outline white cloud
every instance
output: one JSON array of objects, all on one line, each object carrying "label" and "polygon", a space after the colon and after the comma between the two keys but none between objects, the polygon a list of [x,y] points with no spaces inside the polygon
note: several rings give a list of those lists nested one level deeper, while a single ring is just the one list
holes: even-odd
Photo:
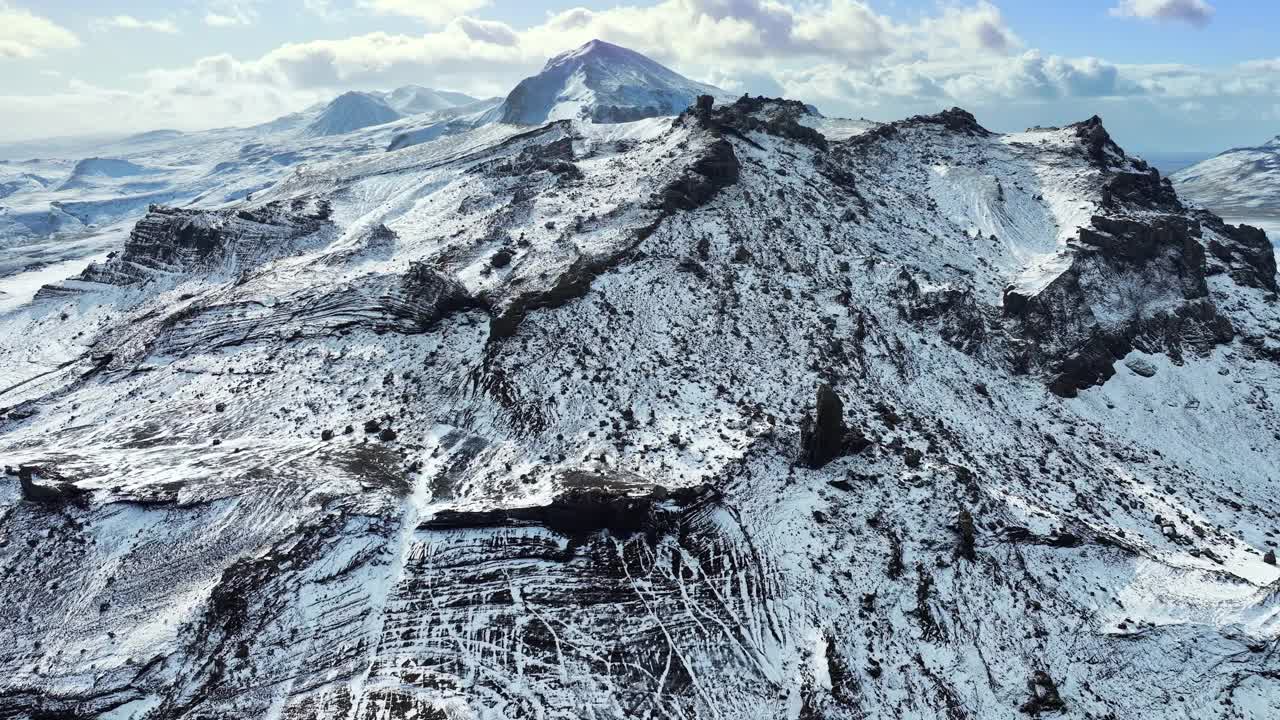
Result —
[{"label": "white cloud", "polygon": [[81,45],[78,37],[71,31],[25,9],[14,6],[4,0],[0,0],[0,59],[20,59],[40,56],[51,50],[75,48]]},{"label": "white cloud", "polygon": [[95,27],[101,30],[110,29],[144,30],[172,34],[178,33],[178,28],[172,20],[142,20],[129,15],[117,15],[111,17],[98,19],[93,23]]},{"label": "white cloud", "polygon": [[359,0],[358,6],[378,14],[412,17],[434,26],[443,25],[454,19],[489,5],[491,0]]},{"label": "white cloud", "polygon": [[1121,0],[1120,4],[1110,9],[1112,15],[1118,17],[1135,18],[1151,20],[1183,22],[1198,27],[1203,27],[1209,24],[1215,12],[1214,6],[1204,0]]},{"label": "white cloud", "polygon": [[256,21],[258,16],[253,0],[214,0],[209,5],[203,20],[206,25],[217,28],[222,28],[252,25]]},{"label": "white cloud", "polygon": [[1250,61],[1241,64],[1241,68],[1250,71],[1280,73],[1280,57],[1276,58]]}]

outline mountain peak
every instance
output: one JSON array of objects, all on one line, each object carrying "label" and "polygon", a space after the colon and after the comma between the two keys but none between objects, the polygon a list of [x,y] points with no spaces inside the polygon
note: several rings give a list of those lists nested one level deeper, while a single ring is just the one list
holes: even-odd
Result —
[{"label": "mountain peak", "polygon": [[512,91],[502,106],[501,118],[503,122],[522,124],[540,124],[551,120],[578,119],[601,123],[627,122],[652,117],[678,114],[690,106],[699,95],[711,95],[728,100],[728,94],[715,87],[693,81],[635,51],[597,39],[551,58],[539,74],[525,79]]},{"label": "mountain peak", "polygon": [[306,134],[314,136],[327,136],[343,134],[367,127],[388,123],[399,119],[403,116],[381,98],[366,92],[350,91],[340,95],[328,104],[314,122],[306,128]]},{"label": "mountain peak", "polygon": [[562,64],[593,59],[620,61],[636,61],[655,64],[657,63],[638,52],[598,39],[593,39],[583,45],[550,58],[545,66],[544,71]]},{"label": "mountain peak", "polygon": [[476,98],[460,93],[438,90],[417,85],[406,85],[382,94],[381,98],[393,109],[405,115],[413,115],[443,110],[476,102]]}]

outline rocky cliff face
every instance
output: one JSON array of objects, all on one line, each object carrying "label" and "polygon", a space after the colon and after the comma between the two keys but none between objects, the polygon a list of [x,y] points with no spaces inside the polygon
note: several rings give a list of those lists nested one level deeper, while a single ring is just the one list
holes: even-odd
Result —
[{"label": "rocky cliff face", "polygon": [[1280,333],[1275,264],[1258,234],[1184,207],[1165,181],[1113,145],[1100,122],[999,136],[959,109],[892,124],[836,141],[812,130],[801,105],[754,98],[723,106],[706,99],[681,116],[617,126],[563,121],[533,128],[493,125],[444,142],[301,172],[231,211],[153,210],[120,256],[3,322],[0,457],[16,470],[0,488],[0,716],[183,718],[637,717],[768,718],[1268,717],[1277,713],[1277,570],[1274,563]]}]

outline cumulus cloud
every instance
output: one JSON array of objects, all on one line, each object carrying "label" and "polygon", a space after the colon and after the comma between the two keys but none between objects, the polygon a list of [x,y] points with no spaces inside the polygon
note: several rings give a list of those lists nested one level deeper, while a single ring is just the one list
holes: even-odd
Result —
[{"label": "cumulus cloud", "polygon": [[491,0],[359,0],[358,6],[378,14],[412,17],[430,25],[443,25],[456,18],[489,5]]},{"label": "cumulus cloud", "polygon": [[1122,77],[1119,67],[1096,58],[1067,58],[1032,50],[1016,55],[994,58],[979,62],[926,61],[859,68],[843,64],[825,63],[781,74],[786,94],[830,106],[871,108],[908,102],[934,105],[1041,102],[1059,100],[1145,95],[1145,88]]},{"label": "cumulus cloud", "polygon": [[172,20],[142,20],[129,15],[117,15],[111,17],[98,19],[93,23],[96,28],[102,30],[116,29],[133,30],[144,30],[171,34],[178,33],[178,28]]},{"label": "cumulus cloud", "polygon": [[79,47],[80,42],[77,36],[69,30],[43,17],[34,14],[28,10],[12,5],[4,0],[0,0],[0,59],[17,59],[37,57],[49,51]]},{"label": "cumulus cloud", "polygon": [[920,42],[926,43],[940,39],[946,41],[938,44],[944,48],[954,48],[965,52],[982,51],[997,53],[1009,52],[1021,47],[1022,42],[1008,27],[999,9],[987,1],[968,8],[953,6],[946,7],[938,18],[928,18],[922,21],[917,32]]},{"label": "cumulus cloud", "polygon": [[1119,5],[1111,8],[1110,13],[1115,17],[1136,18],[1150,20],[1183,22],[1198,27],[1207,26],[1211,21],[1216,9],[1205,0],[1122,0]]}]

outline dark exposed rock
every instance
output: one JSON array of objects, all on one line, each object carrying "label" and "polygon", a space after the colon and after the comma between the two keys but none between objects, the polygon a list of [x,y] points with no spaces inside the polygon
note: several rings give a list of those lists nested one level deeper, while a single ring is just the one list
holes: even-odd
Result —
[{"label": "dark exposed rock", "polygon": [[953,108],[933,115],[919,115],[891,123],[882,124],[866,132],[852,137],[845,143],[851,147],[868,147],[885,140],[897,137],[903,130],[916,128],[939,127],[947,131],[977,138],[990,136],[992,133],[980,125],[972,114],[960,108]]},{"label": "dark exposed rock", "polygon": [[1056,684],[1046,671],[1036,670],[1027,684],[1031,695],[1030,699],[1021,706],[1020,710],[1024,713],[1036,716],[1044,712],[1059,712],[1065,710],[1066,706],[1059,694]]},{"label": "dark exposed rock", "polygon": [[1173,213],[1181,212],[1184,208],[1178,199],[1170,180],[1162,177],[1157,169],[1150,167],[1146,173],[1126,172],[1116,173],[1107,180],[1103,187],[1103,205],[1109,209],[1116,209],[1125,204],[1141,208]]},{"label": "dark exposed rock", "polygon": [[548,172],[574,179],[582,176],[581,171],[574,163],[573,141],[571,137],[564,137],[548,143],[531,143],[525,147],[515,156],[485,165],[477,166],[476,171],[487,171],[498,176],[523,176],[538,172]]},{"label": "dark exposed rock", "polygon": [[933,115],[920,115],[909,118],[900,124],[906,126],[938,125],[949,131],[961,134],[977,137],[984,137],[993,134],[980,125],[972,114],[957,106]]},{"label": "dark exposed rock", "polygon": [[408,272],[401,279],[398,291],[383,298],[390,310],[413,319],[420,328],[428,328],[441,319],[453,313],[481,307],[481,303],[470,295],[459,282],[432,269],[425,263],[411,261]]},{"label": "dark exposed rock", "polygon": [[975,354],[987,341],[987,313],[977,299],[971,287],[957,288],[951,287],[921,291],[917,283],[904,268],[899,277],[899,285],[903,313],[914,322],[936,325],[936,331],[948,344],[966,353]]},{"label": "dark exposed rock", "polygon": [[[17,471],[22,500],[29,502],[54,505],[61,504],[75,499],[85,494],[84,490],[65,480],[54,471],[31,465],[19,465]],[[38,477],[42,482],[35,482]]]},{"label": "dark exposed rock", "polygon": [[330,429],[326,429],[322,431],[321,436],[322,441],[327,442],[333,439],[335,433]]},{"label": "dark exposed rock", "polygon": [[[1083,544],[1083,539],[1074,533],[1064,532],[1048,535],[1038,535],[1026,527],[1016,526],[1009,526],[1003,530],[1004,539],[1014,543],[1038,545],[1061,548],[1074,548]],[[1098,537],[1097,541],[1102,542],[1104,538]]]},{"label": "dark exposed rock", "polygon": [[378,439],[383,442],[390,442],[395,440],[399,435],[391,428],[383,428],[378,434]]},{"label": "dark exposed rock", "polygon": [[908,447],[904,450],[903,457],[906,467],[915,469],[921,466],[923,459],[923,453],[917,449],[912,447]]},{"label": "dark exposed rock", "polygon": [[701,156],[682,177],[659,192],[657,204],[668,213],[681,210],[690,211],[708,203],[721,190],[738,182],[741,168],[732,144],[721,138],[712,142]]},{"label": "dark exposed rock", "polygon": [[595,487],[571,488],[557,495],[548,505],[475,512],[440,511],[422,525],[423,529],[439,530],[444,529],[494,527],[535,524],[544,526],[568,536],[579,536],[605,531],[620,537],[657,531],[666,525],[672,514],[659,503],[669,503],[684,508],[715,501],[717,493],[708,486],[669,490],[657,487],[644,494],[629,494],[624,490]]},{"label": "dark exposed rock", "polygon": [[513,258],[512,253],[508,250],[502,249],[494,253],[494,254],[490,259],[490,265],[495,268],[503,268],[508,266]]},{"label": "dark exposed rock", "polygon": [[1276,554],[1274,550],[1270,549],[1266,551],[1263,557],[1263,562],[1273,566],[1277,564]]},{"label": "dark exposed rock", "polygon": [[1273,246],[1265,231],[1248,225],[1231,226],[1212,214],[1203,211],[1197,214],[1201,224],[1223,236],[1223,240],[1211,239],[1208,246],[1211,271],[1220,268],[1228,274],[1236,283],[1273,292],[1280,292],[1280,288],[1277,284],[1277,263]]},{"label": "dark exposed rock", "polygon": [[811,108],[797,101],[745,95],[733,103],[713,108],[713,103],[699,104],[676,120],[680,122],[689,117],[695,118],[705,126],[720,132],[744,137],[751,132],[760,132],[782,137],[825,150],[828,146],[826,138],[818,131],[801,123],[800,118],[814,113]]},{"label": "dark exposed rock", "polygon": [[363,426],[363,429],[366,434],[374,434],[379,432],[382,428],[381,423],[375,419],[366,420]]},{"label": "dark exposed rock", "polygon": [[82,279],[121,285],[147,280],[153,273],[195,272],[211,269],[221,264],[234,261],[240,267],[255,266],[272,259],[291,255],[306,246],[306,239],[331,226],[328,201],[295,200],[288,203],[276,202],[254,208],[203,210],[158,206],[151,206],[147,215],[134,226],[122,252],[103,265],[92,265],[82,274]]},{"label": "dark exposed rock", "polygon": [[818,387],[814,416],[807,421],[801,436],[801,462],[809,468],[820,469],[845,451],[846,427],[843,418],[843,403],[829,384],[823,384]]},{"label": "dark exposed rock", "polygon": [[1086,154],[1093,164],[1103,169],[1108,169],[1116,162],[1126,157],[1125,153],[1112,139],[1102,123],[1101,118],[1095,115],[1087,120],[1070,126],[1082,143]]},{"label": "dark exposed rock", "polygon": [[976,532],[974,518],[969,510],[963,508],[959,515],[957,528],[959,536],[959,540],[956,551],[958,556],[971,561],[976,559],[975,546],[975,540]]},{"label": "dark exposed rock", "polygon": [[1204,250],[1198,239],[1199,225],[1169,215],[1145,222],[1129,219],[1094,216],[1091,228],[1082,228],[1070,267],[1035,295],[1027,296],[1009,289],[1004,296],[1004,317],[1015,334],[1026,340],[1014,366],[1026,370],[1039,366],[1050,372],[1049,387],[1057,394],[1070,397],[1086,387],[1103,383],[1115,374],[1114,363],[1135,349],[1151,354],[1164,353],[1179,362],[1187,351],[1201,354],[1234,338],[1234,329],[1209,298]]}]

